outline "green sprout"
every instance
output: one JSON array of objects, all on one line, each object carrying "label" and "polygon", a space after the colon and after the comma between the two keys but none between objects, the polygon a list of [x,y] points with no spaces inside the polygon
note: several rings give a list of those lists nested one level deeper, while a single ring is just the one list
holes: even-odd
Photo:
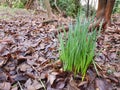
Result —
[{"label": "green sprout", "polygon": [[69,30],[67,33],[64,29],[64,33],[60,33],[59,35],[60,47],[59,53],[60,55],[60,60],[61,60],[63,64],[63,68],[65,72],[66,71],[74,72],[74,74],[76,74],[81,73],[82,75],[82,81],[84,80],[88,67],[89,67],[93,60],[95,55],[96,42],[96,38],[97,34],[96,30],[95,30],[91,32],[89,32],[88,28],[90,24],[91,23],[86,20],[81,20],[79,18],[74,26],[73,25],[69,26]]}]

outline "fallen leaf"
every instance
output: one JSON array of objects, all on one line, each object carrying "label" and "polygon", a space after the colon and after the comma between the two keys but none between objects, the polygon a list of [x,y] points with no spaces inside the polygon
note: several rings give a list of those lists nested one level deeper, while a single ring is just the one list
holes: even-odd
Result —
[{"label": "fallen leaf", "polygon": [[61,80],[57,81],[57,83],[56,88],[59,89],[63,89],[65,86],[66,85],[65,80]]},{"label": "fallen leaf", "polygon": [[2,82],[7,80],[8,76],[7,77],[6,73],[4,73],[1,69],[0,71],[0,81],[2,81]]},{"label": "fallen leaf", "polygon": [[25,82],[24,86],[26,87],[31,86],[32,82],[32,81],[33,80],[29,79]]},{"label": "fallen leaf", "polygon": [[19,68],[21,69],[19,70],[24,72],[31,68],[30,65],[23,63],[25,64],[21,64]]},{"label": "fallen leaf", "polygon": [[18,90],[17,84],[16,86],[12,86],[11,90]]},{"label": "fallen leaf", "polygon": [[45,48],[45,44],[43,43],[41,43],[40,46],[41,50]]},{"label": "fallen leaf", "polygon": [[110,84],[108,84],[108,82],[104,79],[96,78],[95,83],[96,81],[96,89],[101,90],[112,90],[112,86],[111,88]]},{"label": "fallen leaf", "polygon": [[115,77],[120,78],[120,72],[115,72],[113,73]]},{"label": "fallen leaf", "polygon": [[77,86],[77,84],[73,79],[71,76],[71,80],[70,80],[68,85],[67,90],[80,90]]},{"label": "fallen leaf", "polygon": [[33,87],[35,86],[29,85],[31,86],[27,86],[27,90],[37,90]]},{"label": "fallen leaf", "polygon": [[0,67],[4,65],[7,61],[4,57],[0,57]]},{"label": "fallen leaf", "polygon": [[17,74],[19,75],[16,75],[14,79],[15,81],[19,81],[24,82],[28,80],[28,77],[22,74]]},{"label": "fallen leaf", "polygon": [[10,90],[11,86],[12,85],[8,82],[2,82],[4,83],[0,83],[0,89],[3,90]]},{"label": "fallen leaf", "polygon": [[48,74],[48,82],[50,82],[51,86],[53,84],[56,78],[56,75],[50,74]]},{"label": "fallen leaf", "polygon": [[43,88],[43,87],[40,82],[39,82],[36,80],[34,80],[32,85],[33,85],[36,90],[38,90],[42,88]]}]

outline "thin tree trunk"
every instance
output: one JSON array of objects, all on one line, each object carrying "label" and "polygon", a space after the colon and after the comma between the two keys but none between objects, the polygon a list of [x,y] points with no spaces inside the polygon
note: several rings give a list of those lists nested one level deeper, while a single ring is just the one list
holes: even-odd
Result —
[{"label": "thin tree trunk", "polygon": [[89,15],[89,0],[87,0],[87,6],[86,17],[90,16]]},{"label": "thin tree trunk", "polygon": [[49,0],[44,0],[44,4],[47,10],[48,16],[50,18],[52,18],[52,11]]}]

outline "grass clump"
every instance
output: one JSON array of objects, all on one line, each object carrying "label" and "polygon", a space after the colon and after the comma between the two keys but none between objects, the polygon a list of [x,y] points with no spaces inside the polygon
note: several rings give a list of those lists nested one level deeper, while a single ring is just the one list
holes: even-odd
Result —
[{"label": "grass clump", "polygon": [[82,75],[82,80],[84,80],[85,75],[88,68],[92,62],[95,55],[96,41],[96,30],[93,30],[95,31],[89,33],[88,28],[90,24],[91,23],[86,20],[80,20],[79,18],[74,26],[73,25],[69,26],[69,31],[67,32],[64,31],[64,36],[61,32],[61,34],[59,34],[60,45],[60,49],[59,53],[60,55],[60,59],[63,63],[63,67],[65,71],[70,71],[75,73],[73,74],[78,74],[80,72]]}]

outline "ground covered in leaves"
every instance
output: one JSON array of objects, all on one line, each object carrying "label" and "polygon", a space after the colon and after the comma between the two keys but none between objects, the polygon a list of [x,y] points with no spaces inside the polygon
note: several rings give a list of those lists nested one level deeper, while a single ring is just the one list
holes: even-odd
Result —
[{"label": "ground covered in leaves", "polygon": [[98,70],[98,76],[94,67],[95,66],[91,65],[87,72],[86,78],[82,83],[81,79],[81,75],[78,75],[74,76],[72,72],[64,72],[61,66],[61,62],[59,61],[59,57],[58,50],[59,42],[57,36],[57,32],[58,28],[60,28],[64,25],[66,28],[72,20],[72,19],[59,16],[54,16],[54,20],[48,20],[50,19],[46,18],[46,13],[40,13],[39,15],[35,15],[32,13],[25,10],[16,10],[12,12],[6,9],[0,9],[0,90],[120,90],[120,15],[118,14],[113,15],[113,21],[111,27],[108,27],[99,37],[97,43],[97,47],[96,52],[99,54],[97,54],[95,59],[97,64],[96,63],[96,67]]}]

